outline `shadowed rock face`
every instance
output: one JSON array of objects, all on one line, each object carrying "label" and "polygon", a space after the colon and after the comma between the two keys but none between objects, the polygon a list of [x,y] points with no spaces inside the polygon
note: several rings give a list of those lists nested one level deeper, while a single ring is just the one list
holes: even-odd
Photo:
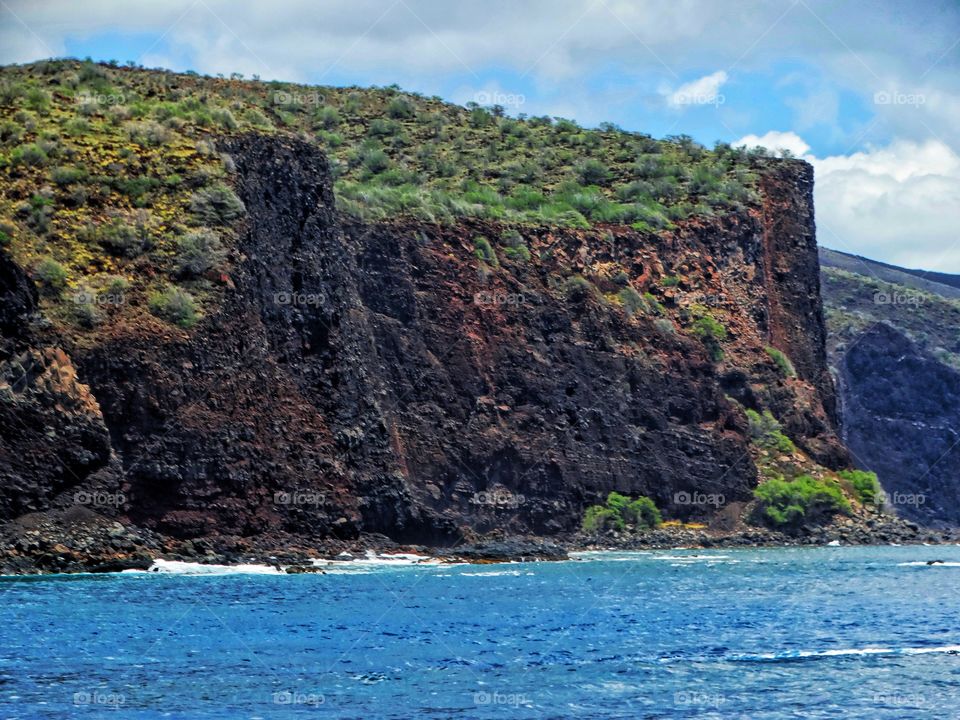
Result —
[{"label": "shadowed rock face", "polygon": [[[757,482],[740,404],[771,408],[794,439],[822,462],[837,466],[847,458],[833,431],[833,395],[825,363],[808,165],[797,162],[772,163],[763,185],[763,210],[685,225],[662,238],[619,227],[589,231],[534,229],[525,238],[534,259],[479,263],[473,252],[476,236],[498,237],[498,227],[477,221],[442,227],[405,221],[380,225],[341,225],[336,217],[326,161],[306,144],[249,136],[223,144],[237,164],[237,190],[248,210],[224,300],[189,334],[150,318],[139,326],[111,327],[92,346],[70,347],[47,364],[72,360],[80,375],[62,381],[77,398],[66,416],[87,421],[88,435],[62,446],[69,432],[43,442],[58,457],[76,443],[90,455],[56,478],[14,465],[27,439],[7,439],[4,472],[39,488],[28,510],[67,506],[78,489],[123,495],[123,503],[101,511],[176,539],[220,535],[319,538],[381,533],[402,541],[443,544],[493,529],[550,534],[576,529],[584,507],[612,491],[650,495],[669,517],[697,517],[705,511],[673,502],[682,490],[723,495],[727,501],[746,500]],[[694,302],[708,305],[730,333],[721,365],[712,361],[702,342],[677,327]],[[639,293],[655,288],[667,311],[630,314],[615,299],[620,288],[602,270],[612,262],[626,269],[626,282]],[[793,356],[800,378],[782,379],[763,347],[774,343]],[[5,490],[4,518],[23,511]],[[680,278],[675,289],[653,287],[667,273]],[[34,410],[13,407],[20,420]],[[569,283],[578,274],[589,283]]]},{"label": "shadowed rock face", "polygon": [[13,518],[27,512],[46,508],[57,494],[80,483],[92,473],[106,466],[110,456],[110,442],[97,402],[85,384],[79,382],[72,362],[62,349],[49,346],[30,332],[29,325],[37,305],[37,294],[33,284],[4,251],[0,250],[0,407],[0,517]]},{"label": "shadowed rock face", "polygon": [[901,516],[929,526],[960,526],[960,374],[920,349],[901,333],[885,324],[877,323],[854,340],[840,359],[838,370],[845,440],[858,463],[877,472],[892,505]]}]

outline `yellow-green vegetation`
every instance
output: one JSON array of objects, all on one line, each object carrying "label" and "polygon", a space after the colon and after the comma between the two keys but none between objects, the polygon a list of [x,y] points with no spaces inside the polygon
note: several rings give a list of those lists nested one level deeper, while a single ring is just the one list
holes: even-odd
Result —
[{"label": "yellow-green vegetation", "polygon": [[872,472],[853,469],[854,470],[842,470],[837,473],[843,482],[848,486],[849,490],[863,506],[874,506],[882,503],[882,490],[876,474]]},{"label": "yellow-green vegetation", "polygon": [[766,346],[765,350],[777,366],[783,376],[787,378],[795,378],[797,375],[794,367],[787,355],[778,349],[771,346]]},{"label": "yellow-green vegetation", "polygon": [[825,521],[838,512],[850,513],[850,504],[836,480],[831,478],[819,479],[806,475],[801,475],[791,480],[787,480],[781,477],[772,478],[760,484],[754,491],[760,521],[775,527],[797,527],[804,524]]},{"label": "yellow-green vegetation", "polygon": [[825,318],[828,330],[828,342],[833,346],[854,342],[856,337],[867,328],[877,322],[889,324],[905,334],[922,349],[930,353],[942,362],[960,371],[960,334],[955,330],[960,322],[960,300],[881,280],[875,277],[832,267],[822,267],[822,290],[825,306]]},{"label": "yellow-green vegetation", "polygon": [[[0,241],[43,288],[46,315],[55,321],[90,328],[111,313],[148,311],[186,328],[197,320],[197,306],[214,299],[218,287],[202,275],[210,269],[225,270],[233,226],[245,210],[229,186],[230,159],[219,155],[207,136],[237,128],[229,95],[217,96],[211,88],[187,87],[189,79],[166,73],[149,73],[73,61],[53,61],[3,69],[0,78]],[[123,293],[110,292],[123,282]]]},{"label": "yellow-green vegetation", "polygon": [[610,530],[624,531],[629,527],[636,531],[643,531],[658,527],[662,522],[662,517],[654,502],[644,495],[634,499],[616,492],[610,492],[605,505],[595,505],[587,508],[582,523],[583,532],[594,533]]},{"label": "yellow-green vegetation", "polygon": [[748,419],[750,436],[755,444],[761,448],[787,454],[794,453],[796,449],[795,445],[783,432],[780,424],[768,409],[760,413],[747,407],[745,411]]},{"label": "yellow-green vegetation", "polygon": [[689,309],[694,318],[691,327],[692,334],[701,340],[714,362],[719,362],[724,356],[721,342],[726,340],[728,336],[727,328],[710,313],[708,309],[700,305],[694,305]]},{"label": "yellow-green vegetation", "polygon": [[[219,286],[180,255],[191,252],[200,231],[216,229],[222,253],[213,246],[206,272],[226,262],[233,239],[232,229],[245,210],[229,186],[234,161],[216,151],[218,137],[247,132],[294,134],[320,147],[330,158],[339,210],[362,220],[390,220],[403,216],[442,222],[467,217],[494,219],[513,226],[528,223],[586,228],[597,223],[629,224],[642,231],[655,232],[693,215],[705,216],[756,205],[756,170],[764,151],[748,152],[720,144],[710,151],[683,135],[660,140],[609,125],[587,130],[569,120],[547,117],[507,117],[501,107],[461,107],[390,87],[366,89],[321,87],[176,73],[74,60],[52,60],[0,70],[0,241],[22,266],[33,269],[44,258],[59,263],[66,277],[48,283],[50,291],[89,288],[100,294],[106,277],[121,276],[131,283],[124,307],[110,312],[142,312],[150,295],[174,283],[194,298],[198,308],[215,301]],[[495,264],[496,245],[504,258],[524,263],[530,252],[522,238],[506,237],[477,248],[487,264]],[[51,291],[45,309],[53,321],[72,322],[77,313],[55,302]]]}]

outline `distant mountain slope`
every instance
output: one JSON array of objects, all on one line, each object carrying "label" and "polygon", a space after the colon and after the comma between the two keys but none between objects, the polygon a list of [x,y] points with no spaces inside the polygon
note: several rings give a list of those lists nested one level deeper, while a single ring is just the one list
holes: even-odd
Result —
[{"label": "distant mountain slope", "polygon": [[821,267],[835,268],[920,290],[941,295],[950,298],[960,298],[960,275],[942,273],[913,269],[902,268],[855,255],[820,247],[819,252]]},{"label": "distant mountain slope", "polygon": [[[950,285],[917,277],[923,271],[912,271],[821,248],[821,282],[828,333],[828,358],[837,382],[843,438],[858,464],[876,472],[898,514],[927,525],[960,525],[960,291]],[[939,274],[940,279],[960,281],[959,277]]]}]

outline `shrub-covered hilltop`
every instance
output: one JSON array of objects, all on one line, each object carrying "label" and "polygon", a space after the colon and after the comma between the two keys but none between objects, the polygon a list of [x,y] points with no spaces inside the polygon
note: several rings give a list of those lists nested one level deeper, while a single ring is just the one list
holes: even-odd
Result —
[{"label": "shrub-covered hilltop", "polygon": [[12,245],[17,261],[32,269],[50,297],[70,292],[67,311],[88,326],[116,307],[110,300],[123,292],[143,294],[156,315],[187,327],[197,318],[197,305],[217,290],[207,276],[219,270],[230,226],[244,211],[224,182],[232,171],[230,158],[221,156],[208,138],[250,132],[295,134],[321,148],[331,159],[339,211],[362,220],[385,220],[404,216],[442,222],[460,218],[485,218],[502,222],[587,227],[593,223],[618,223],[656,232],[683,218],[724,213],[756,201],[756,179],[747,153],[721,144],[711,151],[682,136],[661,141],[606,125],[592,131],[562,118],[505,116],[501,107],[461,107],[389,87],[376,89],[318,87],[179,74],[66,60],[3,68],[0,78],[0,217],[0,242]]}]

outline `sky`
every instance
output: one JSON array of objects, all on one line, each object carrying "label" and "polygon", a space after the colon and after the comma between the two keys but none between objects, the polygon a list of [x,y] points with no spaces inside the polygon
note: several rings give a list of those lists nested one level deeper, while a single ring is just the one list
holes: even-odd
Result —
[{"label": "sky", "polygon": [[131,0],[0,0],[0,63],[18,63],[67,56],[135,62],[152,67],[332,85],[391,85],[460,103],[501,104],[510,114],[566,116],[590,127],[605,121],[659,137],[684,133],[709,146],[718,141],[786,149],[815,165],[815,201],[819,243],[825,246],[908,267],[960,274],[960,0],[522,0],[165,0],[161,3]]}]

